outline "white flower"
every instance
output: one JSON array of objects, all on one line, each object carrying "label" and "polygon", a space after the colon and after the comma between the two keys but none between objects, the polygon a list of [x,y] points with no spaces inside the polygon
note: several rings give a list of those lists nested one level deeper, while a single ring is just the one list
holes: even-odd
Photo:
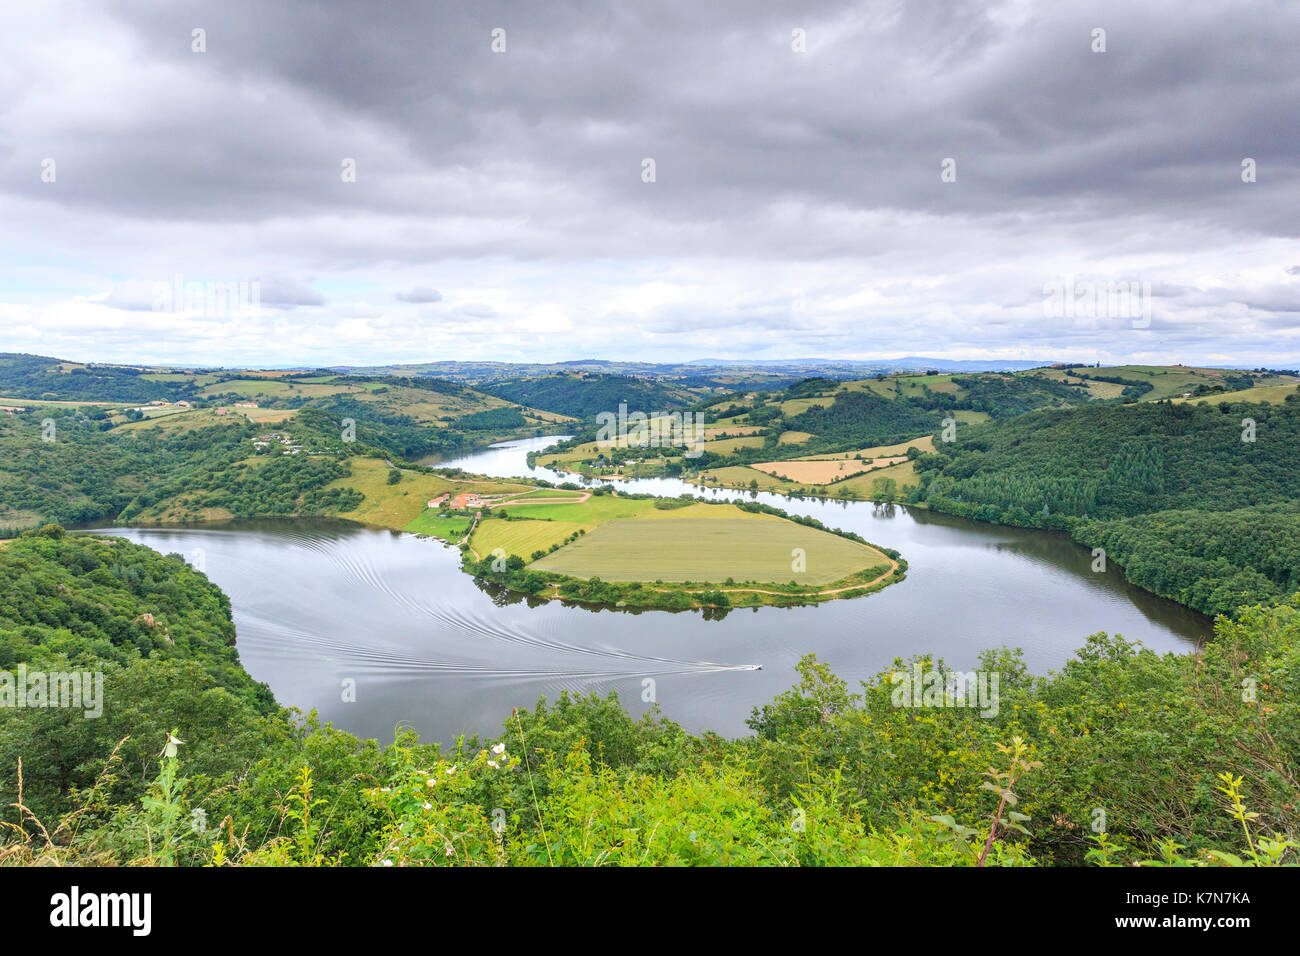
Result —
[{"label": "white flower", "polygon": [[445,854],[448,858],[454,855],[454,847],[449,841],[446,845]]},{"label": "white flower", "polygon": [[494,761],[490,760],[486,762],[488,766],[494,769],[498,768],[498,764]]},{"label": "white flower", "polygon": [[449,775],[454,774],[457,768],[456,765],[454,765],[446,769],[446,773]]},{"label": "white flower", "polygon": [[432,787],[436,784],[436,780],[430,777],[427,781],[427,786]]},{"label": "white flower", "polygon": [[506,748],[504,743],[498,743],[491,748],[493,754],[499,756],[504,754]]},{"label": "white flower", "polygon": [[392,866],[393,864],[392,859],[384,859],[382,862],[383,866]]},{"label": "white flower", "polygon": [[427,810],[431,810],[431,804],[427,802],[423,804],[423,808],[427,811]]}]

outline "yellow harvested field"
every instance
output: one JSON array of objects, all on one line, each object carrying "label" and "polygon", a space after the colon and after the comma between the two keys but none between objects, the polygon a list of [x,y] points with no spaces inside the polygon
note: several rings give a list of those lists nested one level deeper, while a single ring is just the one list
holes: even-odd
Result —
[{"label": "yellow harvested field", "polygon": [[870,465],[850,459],[811,461],[779,461],[753,464],[754,469],[792,481],[807,484],[823,485],[842,480],[866,469],[879,470],[907,460],[905,455],[875,459]]},{"label": "yellow harvested field", "polygon": [[779,435],[778,444],[803,444],[814,436],[810,433],[792,430],[788,430]]},{"label": "yellow harvested field", "polygon": [[872,459],[886,457],[905,456],[907,448],[915,447],[922,452],[934,452],[933,435],[926,435],[914,439],[910,439],[890,445],[872,447],[849,452],[804,457],[796,460],[805,461],[834,460],[859,457]]}]

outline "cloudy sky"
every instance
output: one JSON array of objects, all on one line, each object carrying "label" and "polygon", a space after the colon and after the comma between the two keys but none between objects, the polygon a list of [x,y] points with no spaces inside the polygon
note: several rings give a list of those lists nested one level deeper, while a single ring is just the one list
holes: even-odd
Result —
[{"label": "cloudy sky", "polygon": [[900,0],[861,2],[742,0],[471,2],[35,0],[0,6],[0,348],[85,360],[266,365],[477,359],[524,360],[943,356],[1295,366],[1300,363],[1300,10],[1297,2]]}]

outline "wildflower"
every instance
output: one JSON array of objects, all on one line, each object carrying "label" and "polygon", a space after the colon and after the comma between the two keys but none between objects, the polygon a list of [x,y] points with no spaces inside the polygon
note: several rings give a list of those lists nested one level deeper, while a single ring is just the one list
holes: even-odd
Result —
[{"label": "wildflower", "polygon": [[382,862],[383,866],[389,867],[393,865],[392,859],[384,859]]},{"label": "wildflower", "polygon": [[446,773],[449,775],[454,774],[457,768],[456,765],[454,765],[446,769]]},{"label": "wildflower", "polygon": [[431,803],[427,802],[423,803],[423,807],[427,812],[427,810],[431,810]]},{"label": "wildflower", "polygon": [[496,761],[490,760],[486,762],[488,766],[494,769],[498,769],[498,765]]},{"label": "wildflower", "polygon": [[436,780],[430,777],[427,781],[427,786],[432,787],[436,784]]},{"label": "wildflower", "polygon": [[491,748],[493,754],[499,756],[505,754],[505,745],[503,742],[495,745]]}]

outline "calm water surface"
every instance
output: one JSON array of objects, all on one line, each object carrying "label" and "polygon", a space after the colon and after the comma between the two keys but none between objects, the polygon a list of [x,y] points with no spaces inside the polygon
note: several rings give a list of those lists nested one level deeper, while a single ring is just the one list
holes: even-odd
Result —
[{"label": "calm water surface", "polygon": [[[359,735],[389,740],[398,726],[411,727],[427,738],[450,741],[462,733],[496,734],[511,710],[568,691],[616,691],[632,712],[644,711],[643,681],[650,678],[663,713],[693,731],[711,729],[730,736],[746,733],[745,716],[796,681],[793,664],[812,651],[855,686],[901,657],[928,651],[963,669],[976,667],[980,649],[1019,646],[1031,671],[1042,673],[1060,666],[1095,631],[1120,633],[1158,651],[1187,652],[1210,633],[1206,618],[1126,584],[1116,572],[1092,573],[1090,553],[1058,534],[985,525],[899,506],[790,500],[776,495],[713,491],[718,498],[756,498],[899,550],[910,564],[907,580],[868,597],[793,609],[765,608],[733,611],[718,621],[697,613],[641,612],[537,604],[486,589],[459,570],[459,552],[431,539],[323,520],[247,521],[188,528],[104,530],[198,562],[232,600],[242,662],[283,704],[318,710],[323,718]],[[574,479],[526,466],[526,453],[556,439],[514,442],[444,463],[484,475]],[[672,478],[621,482],[619,488],[668,495],[701,490]],[[356,702],[343,703],[341,687],[355,680]]]}]

